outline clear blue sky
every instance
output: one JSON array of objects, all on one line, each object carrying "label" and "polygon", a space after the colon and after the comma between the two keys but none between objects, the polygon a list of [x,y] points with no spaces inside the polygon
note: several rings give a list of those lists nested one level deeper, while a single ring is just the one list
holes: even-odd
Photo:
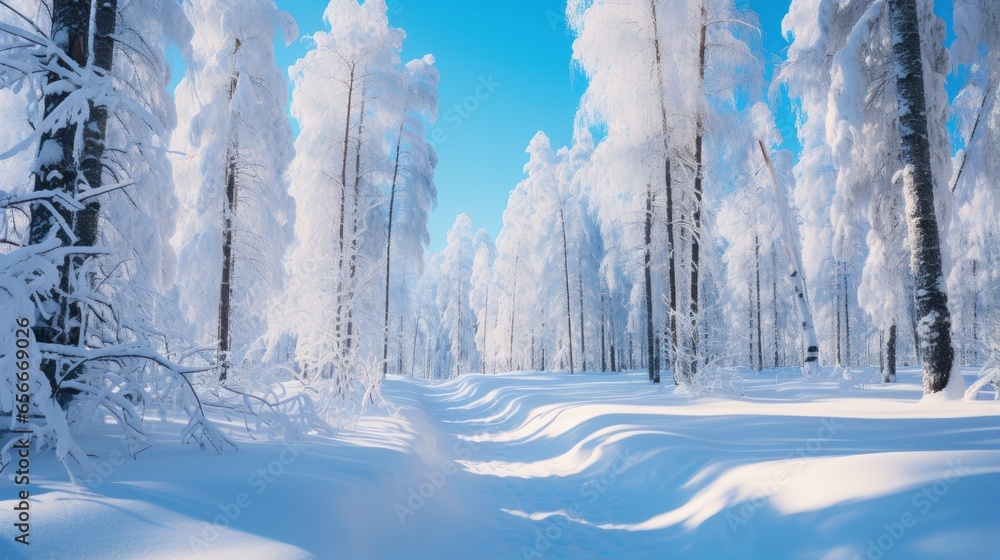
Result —
[{"label": "clear blue sky", "polygon": [[[468,212],[476,228],[484,227],[496,236],[510,190],[522,179],[526,145],[537,131],[544,130],[556,147],[570,143],[575,112],[586,84],[584,77],[571,68],[572,40],[563,18],[565,0],[388,0],[391,24],[406,31],[403,56],[405,61],[432,53],[441,72],[439,122],[431,131],[440,160],[436,175],[439,204],[430,221],[431,249],[438,250],[444,246],[446,234],[458,213]],[[738,0],[759,14],[770,69],[783,58],[787,43],[780,33],[780,23],[790,0]],[[278,6],[294,16],[304,37],[325,27],[321,17],[328,0],[277,0]],[[781,100],[775,110],[787,149],[798,150],[787,100]],[[277,51],[278,65],[287,68],[307,51],[308,39],[301,39],[287,48],[280,44]],[[472,98],[482,80],[493,80],[495,91],[481,100]],[[937,12],[951,25],[951,0],[937,0]],[[475,111],[454,110],[464,104]]]}]

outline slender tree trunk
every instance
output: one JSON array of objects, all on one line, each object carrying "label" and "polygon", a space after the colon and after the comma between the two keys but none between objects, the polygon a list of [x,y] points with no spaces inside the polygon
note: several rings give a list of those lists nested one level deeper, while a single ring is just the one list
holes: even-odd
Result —
[{"label": "slender tree trunk", "polygon": [[[700,244],[702,223],[703,175],[704,170],[703,161],[703,117],[699,108],[696,117],[694,196],[694,204],[691,255],[690,288],[691,301],[690,306],[690,356],[689,365],[684,373],[686,383],[692,382],[697,373],[700,336],[699,331],[700,296],[699,291]],[[699,103],[704,96],[704,87],[706,60],[707,9],[703,1],[701,8],[701,18],[699,52]]]},{"label": "slender tree trunk", "polygon": [[391,260],[391,249],[396,192],[397,183],[399,168],[403,127],[403,123],[401,123],[397,139],[393,176],[391,186],[387,230],[386,257],[385,290],[384,315],[383,367],[383,378],[387,373],[388,347],[388,335],[390,296]]},{"label": "slender tree trunk", "polygon": [[803,370],[806,375],[811,375],[818,372],[819,362],[819,345],[808,301],[805,279],[802,273],[802,262],[801,253],[795,243],[796,235],[794,231],[790,214],[785,195],[780,187],[771,158],[763,141],[757,140],[769,172],[781,223],[782,241],[790,268],[790,278],[796,294],[797,307],[801,321],[803,342],[806,349],[805,359],[803,365]]},{"label": "slender tree trunk", "polygon": [[[235,262],[233,249],[234,237],[234,223],[239,193],[236,175],[238,170],[238,143],[233,125],[234,115],[230,114],[225,176],[226,198],[224,211],[223,238],[222,252],[223,258],[220,287],[220,298],[218,324],[219,361],[221,362],[220,381],[226,381],[232,363],[231,346],[232,339],[230,329],[232,310],[231,302]],[[239,82],[239,76],[235,60],[240,48],[240,39],[234,39],[233,62],[227,100],[231,103]]]},{"label": "slender tree trunk", "polygon": [[838,262],[837,280],[836,293],[837,291],[836,300],[836,360],[838,366],[843,366],[842,351],[842,330],[842,290],[841,285],[842,281],[842,277],[839,270],[840,267]]},{"label": "slender tree trunk", "polygon": [[483,341],[482,364],[482,372],[485,376],[487,372],[488,338],[488,328],[489,294],[490,282],[487,280],[484,309],[484,315],[482,328],[483,332]]},{"label": "slender tree trunk", "polygon": [[605,329],[606,317],[604,295],[602,291],[601,298],[601,327],[600,331],[601,337],[601,372],[607,372],[606,337]]},{"label": "slender tree trunk", "polygon": [[411,377],[415,377],[415,361],[417,344],[421,318],[423,306],[418,303],[417,308],[417,316],[414,325],[413,343],[411,349],[410,372]]},{"label": "slender tree trunk", "polygon": [[517,288],[519,261],[519,254],[515,258],[512,295],[511,311],[510,316],[510,327],[509,350],[509,359],[508,370],[513,372],[513,358],[515,318],[517,295]]},{"label": "slender tree trunk", "polygon": [[949,190],[954,193],[958,186],[968,159],[968,152],[978,130],[981,118],[985,112],[987,101],[991,98],[992,82],[988,82],[983,93],[983,98],[981,103],[969,137],[965,142],[966,150],[963,154],[961,163],[959,165],[958,170]]},{"label": "slender tree trunk", "polygon": [[944,286],[940,238],[934,203],[934,180],[932,174],[920,35],[916,0],[889,0],[897,83],[897,95],[899,103],[899,127],[901,138],[901,159],[903,166],[903,186],[911,251],[911,264],[917,289],[916,308],[920,324],[919,330],[927,335],[921,340],[920,351],[924,358],[923,373],[925,394],[941,392],[948,384],[954,360],[951,333],[951,318]]},{"label": "slender tree trunk", "polygon": [[845,365],[849,367],[851,363],[851,340],[849,294],[850,289],[846,263],[842,263],[844,284],[843,285],[844,292],[843,296],[845,324]]},{"label": "slender tree trunk", "polygon": [[748,281],[747,299],[748,319],[748,328],[747,330],[749,343],[748,348],[748,359],[751,369],[756,369],[756,363],[754,357],[754,338],[753,334],[754,330],[754,308],[752,288],[750,282]]},{"label": "slender tree trunk", "polygon": [[756,285],[755,301],[756,313],[757,345],[756,351],[757,357],[757,370],[760,371],[763,369],[762,333],[761,285],[760,276],[760,253],[759,236],[755,234],[755,263]]},{"label": "slender tree trunk", "polygon": [[656,367],[653,342],[654,335],[652,282],[651,267],[652,221],[653,200],[652,185],[648,183],[647,190],[645,220],[644,259],[644,278],[647,344],[647,360],[649,381],[659,384],[660,374]]},{"label": "slender tree trunk", "polygon": [[352,121],[353,97],[355,82],[356,63],[351,63],[348,84],[347,112],[346,113],[340,181],[340,202],[338,230],[338,281],[336,295],[337,302],[335,332],[339,343],[342,326],[344,300],[343,295],[345,252],[346,197],[347,187],[347,169],[348,153],[350,142],[350,133]]},{"label": "slender tree trunk", "polygon": [[775,247],[772,244],[772,249],[771,253],[772,259],[772,268],[771,272],[772,284],[772,299],[773,321],[774,347],[774,368],[779,367],[779,339],[780,335],[777,296],[777,260]]},{"label": "slender tree trunk", "polygon": [[[661,120],[661,131],[663,146],[664,170],[664,186],[666,197],[666,225],[668,241],[668,286],[670,310],[668,314],[668,329],[670,333],[671,343],[670,353],[674,359],[675,363],[672,369],[675,384],[679,382],[676,363],[678,355],[678,344],[676,318],[677,308],[676,259],[674,237],[674,217],[672,179],[669,145],[669,135],[664,86],[663,56],[659,38],[658,11],[656,5],[656,0],[650,0],[650,8],[652,16],[653,36],[657,82],[657,89],[659,93]],[[659,371],[657,371],[654,382],[659,383]],[[652,322],[652,314],[648,312],[648,320]]]},{"label": "slender tree trunk", "polygon": [[979,312],[978,303],[979,297],[977,275],[977,259],[973,259],[971,264],[972,270],[972,323],[973,347],[973,354],[972,359],[974,364],[978,364],[979,348],[978,318]]},{"label": "slender tree trunk", "polygon": [[570,287],[568,263],[568,244],[566,228],[566,224],[563,207],[560,204],[560,220],[562,228],[562,236],[564,255],[565,288],[567,312],[567,342],[569,353],[570,374],[575,373],[574,359],[572,339],[572,321],[571,304]]},{"label": "slender tree trunk", "polygon": [[585,339],[586,339],[585,328],[585,311],[583,285],[583,271],[581,259],[578,254],[578,274],[579,300],[580,307],[579,312],[579,335],[581,348],[580,353],[581,353],[582,371],[588,371],[587,364],[587,359]]},{"label": "slender tree trunk", "polygon": [[358,137],[356,148],[355,169],[351,214],[352,220],[351,252],[349,262],[348,309],[346,347],[349,351],[353,343],[353,317],[355,294],[359,237],[359,222],[360,218],[359,205],[361,190],[361,180],[362,174],[361,170],[366,98],[366,85],[362,92],[362,99],[360,107]]}]

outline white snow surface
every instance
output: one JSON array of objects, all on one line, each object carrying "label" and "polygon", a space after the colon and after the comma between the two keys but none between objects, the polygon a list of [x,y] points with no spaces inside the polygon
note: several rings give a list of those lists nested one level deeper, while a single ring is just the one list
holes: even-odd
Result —
[{"label": "white snow surface", "polygon": [[[122,447],[115,438],[95,439],[89,449],[103,449],[96,461],[103,473],[84,488],[71,485],[51,454],[33,458],[30,558],[330,558],[334,559],[469,558],[788,558],[831,559],[880,558],[1000,558],[1000,409],[994,401],[922,400],[919,371],[903,368],[897,384],[842,391],[836,381],[800,380],[791,369],[745,375],[741,399],[725,391],[698,397],[648,385],[646,375],[521,373],[430,382],[390,376],[383,389],[395,411],[365,415],[354,429],[289,444],[240,438],[240,451],[218,456],[168,441],[178,430],[165,424],[157,429],[160,443],[132,459],[119,460]],[[11,523],[0,524],[0,557],[20,558],[25,549],[14,547]],[[0,501],[0,511],[11,513],[14,501]]]}]

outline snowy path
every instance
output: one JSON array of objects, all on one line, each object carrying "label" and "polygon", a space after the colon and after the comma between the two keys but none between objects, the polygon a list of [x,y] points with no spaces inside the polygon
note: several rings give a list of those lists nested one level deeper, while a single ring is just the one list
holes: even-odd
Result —
[{"label": "snowy path", "polygon": [[462,544],[470,559],[487,557],[492,550],[499,558],[675,558],[851,558],[858,557],[941,558],[1000,558],[996,529],[1000,524],[1000,419],[993,404],[914,404],[920,389],[914,371],[898,386],[844,394],[834,384],[748,379],[746,401],[712,398],[690,399],[648,386],[641,376],[527,374],[501,377],[472,377],[423,388],[429,407],[439,416],[442,448],[458,447],[463,470],[447,478],[446,494],[466,496],[479,525],[490,527],[488,541]]},{"label": "snowy path", "polygon": [[[278,442],[242,441],[240,451],[219,457],[173,444],[164,428],[161,443],[133,460],[111,464],[116,441],[107,437],[107,475],[89,490],[71,486],[49,454],[34,463],[31,558],[330,558],[334,559],[643,558],[906,558],[1000,559],[1000,409],[995,402],[919,403],[919,378],[914,371],[903,371],[900,385],[844,392],[829,382],[803,382],[783,373],[776,382],[773,372],[746,381],[746,398],[714,397],[691,398],[647,385],[642,374],[521,374],[465,377],[443,383],[391,378],[383,391],[398,414],[364,417],[355,430],[330,438],[313,438],[290,447]],[[0,524],[0,557],[23,557],[11,544],[11,527]],[[11,512],[13,501],[0,501],[0,511]]]}]

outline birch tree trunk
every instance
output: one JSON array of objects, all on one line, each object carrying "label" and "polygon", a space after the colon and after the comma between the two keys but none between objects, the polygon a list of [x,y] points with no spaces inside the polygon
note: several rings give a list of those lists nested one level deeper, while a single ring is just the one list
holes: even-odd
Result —
[{"label": "birch tree trunk", "polygon": [[784,195],[780,187],[771,158],[763,141],[757,140],[769,172],[781,222],[782,241],[790,267],[790,276],[796,295],[796,302],[802,324],[804,345],[806,349],[803,370],[806,375],[813,375],[818,372],[819,362],[819,346],[807,296],[805,280],[802,274],[802,261],[800,252],[792,240],[795,239],[790,212]]},{"label": "birch tree trunk", "polygon": [[951,321],[942,269],[941,243],[934,203],[934,181],[932,175],[919,25],[916,0],[889,0],[899,113],[903,189],[906,206],[908,230],[911,248],[911,264],[916,290],[916,307],[920,336],[919,351],[923,358],[924,393],[931,394],[944,390],[949,382],[954,359],[951,335]]}]

